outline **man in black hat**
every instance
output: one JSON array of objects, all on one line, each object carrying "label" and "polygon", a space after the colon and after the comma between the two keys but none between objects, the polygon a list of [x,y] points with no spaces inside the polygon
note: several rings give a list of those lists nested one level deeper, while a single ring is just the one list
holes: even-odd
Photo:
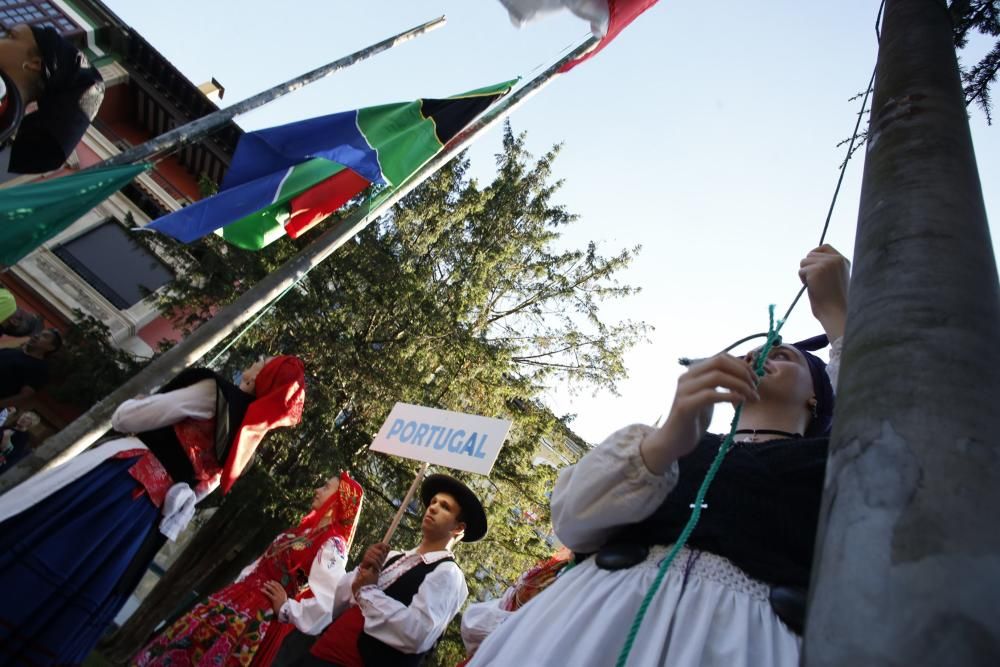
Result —
[{"label": "man in black hat", "polygon": [[[51,27],[36,27],[22,24],[11,27],[6,37],[0,38],[0,182],[19,174],[42,173],[58,169],[74,150],[98,110],[104,95],[104,83],[98,71],[90,66],[85,56]],[[32,102],[37,102],[37,109],[31,113],[24,113]]]},{"label": "man in black hat", "polygon": [[457,541],[476,542],[487,533],[486,513],[475,494],[454,477],[437,474],[428,477],[421,486],[421,498],[426,508],[421,525],[422,539],[416,548],[406,551],[390,551],[388,544],[380,543],[368,548],[358,568],[340,578],[331,601],[324,595],[302,602],[286,601],[280,587],[264,588],[284,622],[293,622],[301,630],[310,634],[322,633],[307,656],[299,664],[304,666],[335,665],[341,667],[389,667],[419,665],[425,654],[431,650],[468,597],[468,589],[462,572],[455,562],[451,549]]}]

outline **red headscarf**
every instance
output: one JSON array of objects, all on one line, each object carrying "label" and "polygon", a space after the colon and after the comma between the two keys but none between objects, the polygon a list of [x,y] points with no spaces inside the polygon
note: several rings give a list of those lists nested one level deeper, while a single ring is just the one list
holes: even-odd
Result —
[{"label": "red headscarf", "polygon": [[[303,518],[299,525],[300,530],[315,528],[326,515],[331,516],[331,521],[324,534],[314,537],[310,561],[318,550],[326,541],[335,536],[342,538],[345,543],[345,549],[349,551],[357,526],[364,493],[360,484],[351,478],[347,472],[341,472],[339,489],[318,509],[312,511]],[[270,667],[275,660],[285,638],[295,630],[295,626],[289,623],[273,623],[268,627],[251,663],[251,667]],[[307,590],[296,599],[302,600],[313,596],[312,590]]]},{"label": "red headscarf", "polygon": [[255,399],[247,409],[223,467],[220,483],[223,493],[227,493],[250,461],[258,445],[269,430],[281,427],[297,425],[301,421],[305,398],[304,364],[295,356],[283,355],[274,358],[265,365],[255,380]]},{"label": "red headscarf", "polygon": [[359,483],[349,476],[349,472],[344,471],[340,472],[340,484],[338,490],[318,509],[311,511],[300,521],[299,529],[314,529],[328,514],[332,520],[327,530],[328,534],[324,540],[317,540],[317,544],[334,535],[341,536],[349,547],[354,535],[356,528],[364,493],[363,489]]}]

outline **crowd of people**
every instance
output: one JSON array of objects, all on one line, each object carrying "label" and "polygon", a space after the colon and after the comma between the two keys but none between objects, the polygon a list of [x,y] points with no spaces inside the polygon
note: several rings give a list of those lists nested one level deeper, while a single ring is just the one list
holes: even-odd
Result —
[{"label": "crowd of people", "polygon": [[[0,39],[0,183],[27,174],[41,174],[61,168],[76,148],[103,101],[105,87],[101,76],[80,50],[51,26],[19,24],[8,27]],[[24,413],[25,408],[37,401],[37,394],[50,380],[50,359],[62,347],[62,336],[57,328],[46,328],[43,317],[18,306],[13,294],[0,283],[0,428],[4,433],[0,456],[0,474],[7,470],[39,441],[33,432],[41,421],[37,413]]]},{"label": "crowd of people", "polygon": [[[679,380],[669,414],[662,426],[627,425],[561,472],[551,498],[554,530],[565,549],[525,573],[501,598],[466,605],[469,590],[453,549],[458,543],[481,540],[487,533],[487,515],[475,492],[454,477],[435,473],[424,480],[419,494],[424,505],[420,543],[407,550],[368,545],[355,568],[347,568],[365,490],[344,471],[316,490],[311,510],[297,526],[284,532],[233,582],[157,633],[133,659],[135,665],[280,665],[360,667],[422,664],[463,607],[461,629],[470,665],[550,665],[797,666],[800,641],[846,312],[848,261],[827,245],[809,252],[799,272],[825,337],[736,357],[724,353],[693,365]],[[300,423],[305,397],[305,370],[301,359],[288,355],[262,358],[240,374],[237,385],[209,369],[188,369],[155,394],[126,401],[115,412],[112,425],[120,435],[22,483],[0,499],[0,663],[79,664],[92,651],[166,539],[174,539],[193,517],[197,503],[218,488],[224,495],[237,483],[267,431]],[[700,486],[724,437],[707,432],[715,404],[742,405],[734,440],[705,499],[700,520],[658,584],[641,623],[635,619],[662,562],[684,528]],[[4,351],[21,355],[7,367],[27,369],[7,392],[22,393],[40,373],[33,364],[58,347],[58,337],[37,330],[22,346]],[[15,425],[3,431],[3,456],[12,461],[32,418],[10,406]],[[4,331],[24,332],[25,317],[1,299]],[[810,352],[830,341],[830,365]],[[621,651],[630,632],[635,639],[624,656]]]},{"label": "crowd of people", "polygon": [[0,434],[0,475],[6,471],[26,455],[38,441],[32,431],[41,423],[40,415],[29,409],[33,396],[50,381],[49,359],[62,348],[62,336],[56,328],[44,328],[43,317],[18,306],[14,294],[0,286]]}]

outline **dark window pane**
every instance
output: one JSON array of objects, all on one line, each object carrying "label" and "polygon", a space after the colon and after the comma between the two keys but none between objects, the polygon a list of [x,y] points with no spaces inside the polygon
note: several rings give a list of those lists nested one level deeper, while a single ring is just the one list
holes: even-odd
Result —
[{"label": "dark window pane", "polygon": [[126,309],[137,303],[150,293],[174,279],[172,271],[156,256],[131,238],[132,233],[114,221],[109,221],[94,228],[54,250],[55,254],[92,286],[119,309]]},{"label": "dark window pane", "polygon": [[25,23],[41,27],[50,26],[56,29],[63,35],[79,34],[82,30],[57,7],[47,0],[0,0],[0,33],[6,34],[7,30],[14,25]]}]

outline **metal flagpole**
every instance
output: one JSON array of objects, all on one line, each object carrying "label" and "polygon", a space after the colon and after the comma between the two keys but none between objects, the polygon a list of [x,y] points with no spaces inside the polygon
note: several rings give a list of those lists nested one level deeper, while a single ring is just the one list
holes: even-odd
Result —
[{"label": "metal flagpole", "polygon": [[443,26],[446,22],[446,17],[442,16],[398,34],[254,95],[238,103],[192,121],[92,166],[87,169],[128,164],[147,160],[176,150],[184,146],[197,141],[212,133],[237,116],[262,106],[282,96],[333,74],[407,41]]},{"label": "metal flagpole", "polygon": [[38,471],[65,461],[86,449],[110,429],[112,412],[124,401],[140,394],[150,394],[205,355],[282,293],[407,194],[417,187],[486,131],[499,123],[528,99],[555,78],[562,66],[586,53],[600,41],[590,37],[539,75],[502,100],[453,138],[451,142],[395,191],[370,210],[361,210],[325,232],[278,269],[267,276],[175,346],[160,356],[58,433],[50,437],[0,478],[0,493],[6,491]]}]

